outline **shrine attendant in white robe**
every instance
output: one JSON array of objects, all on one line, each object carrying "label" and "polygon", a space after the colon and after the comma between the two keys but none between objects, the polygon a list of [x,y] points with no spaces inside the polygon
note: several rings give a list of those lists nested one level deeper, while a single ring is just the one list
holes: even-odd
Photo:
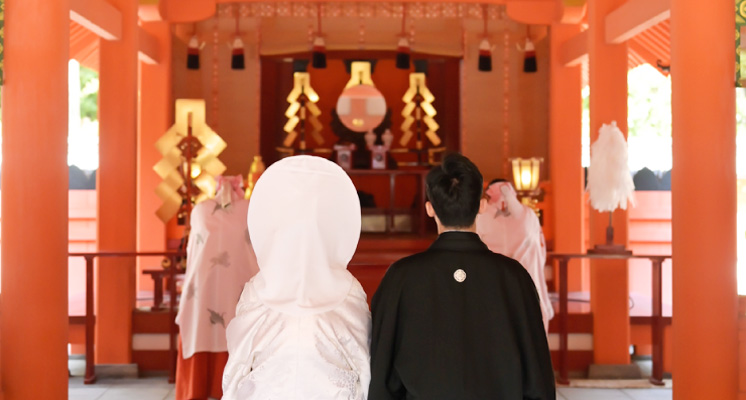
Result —
[{"label": "shrine attendant in white robe", "polygon": [[330,399],[361,400],[366,399],[370,376],[369,355],[370,315],[363,288],[346,268],[358,244],[361,225],[360,205],[354,185],[341,167],[325,159],[309,156],[294,156],[276,162],[263,173],[253,191],[248,216],[248,225],[260,271],[244,288],[233,320],[227,330],[229,357],[223,379],[224,400],[269,399],[294,400]]},{"label": "shrine attendant in white robe", "polygon": [[518,261],[529,273],[536,287],[540,302],[545,330],[548,330],[548,322],[554,315],[554,310],[548,294],[544,270],[546,259],[546,250],[543,232],[538,218],[533,210],[519,201],[512,185],[506,181],[493,181],[486,190],[487,200],[487,206],[484,212],[478,214],[476,221],[477,231],[481,239],[493,252],[505,255]]},{"label": "shrine attendant in white robe", "polygon": [[177,400],[219,398],[222,394],[222,374],[227,358],[226,327],[235,314],[235,308],[244,285],[259,271],[247,230],[246,218],[249,202],[243,198],[242,176],[217,178],[217,193],[215,198],[203,201],[195,206],[190,217],[190,232],[187,247],[187,267],[176,321],[180,329],[180,342],[175,386]]}]

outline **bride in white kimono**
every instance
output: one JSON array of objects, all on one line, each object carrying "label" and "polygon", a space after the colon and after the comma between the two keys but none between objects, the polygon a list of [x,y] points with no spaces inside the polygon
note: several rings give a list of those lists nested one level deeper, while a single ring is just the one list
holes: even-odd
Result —
[{"label": "bride in white kimono", "polygon": [[255,186],[248,214],[248,226],[260,271],[245,287],[237,307],[236,316],[228,326],[227,333],[229,357],[223,378],[223,400],[268,399],[337,399],[366,400],[370,376],[369,355],[370,317],[365,291],[346,268],[354,253],[359,239],[361,224],[360,206],[355,187],[345,172],[336,164],[321,158],[309,156],[295,156],[276,162],[266,170]]},{"label": "bride in white kimono", "polygon": [[477,232],[482,240],[491,251],[505,255],[518,261],[529,273],[535,285],[539,298],[545,330],[548,330],[548,325],[554,314],[554,310],[548,294],[544,270],[546,259],[546,249],[543,232],[537,216],[532,209],[520,203],[514,189],[508,181],[498,181],[490,184],[486,191],[487,198],[487,206],[484,211],[478,215],[476,220]]}]

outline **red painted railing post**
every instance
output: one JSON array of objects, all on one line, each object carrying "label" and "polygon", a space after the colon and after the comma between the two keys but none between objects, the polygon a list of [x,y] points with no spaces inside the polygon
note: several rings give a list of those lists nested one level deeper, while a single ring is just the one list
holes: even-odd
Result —
[{"label": "red painted railing post", "polygon": [[175,383],[176,367],[176,361],[177,353],[175,348],[176,328],[175,319],[176,315],[175,311],[176,293],[176,269],[179,263],[177,256],[172,256],[169,271],[168,289],[169,291],[169,367],[169,383]]},{"label": "red painted railing post", "polygon": [[653,360],[652,375],[650,378],[650,382],[656,385],[664,385],[663,378],[663,332],[662,301],[662,265],[664,258],[660,257],[651,257],[652,267],[652,290],[653,296],[652,303],[652,322],[651,326],[653,347]]},{"label": "red painted railing post", "polygon": [[85,256],[86,266],[86,301],[85,328],[85,355],[86,365],[84,383],[89,384],[95,383],[96,379],[95,372],[95,357],[94,353],[95,345],[95,326],[94,303],[94,270],[93,266],[94,256],[92,255]]},{"label": "red painted railing post", "polygon": [[559,356],[559,378],[556,380],[561,384],[569,384],[567,363],[568,359],[568,273],[568,265],[569,259],[565,257],[559,257],[559,264],[560,296],[559,324],[560,345]]}]

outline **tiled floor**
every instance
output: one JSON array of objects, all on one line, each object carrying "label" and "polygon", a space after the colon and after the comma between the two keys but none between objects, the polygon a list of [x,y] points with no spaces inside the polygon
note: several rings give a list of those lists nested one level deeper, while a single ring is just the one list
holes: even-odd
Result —
[{"label": "tiled floor", "polygon": [[[168,384],[165,377],[134,379],[114,379],[102,380],[92,385],[84,385],[81,377],[70,378],[69,393],[69,400],[169,400],[174,399],[173,385]],[[557,400],[670,400],[672,396],[671,389],[596,389],[566,387],[558,389]]]}]

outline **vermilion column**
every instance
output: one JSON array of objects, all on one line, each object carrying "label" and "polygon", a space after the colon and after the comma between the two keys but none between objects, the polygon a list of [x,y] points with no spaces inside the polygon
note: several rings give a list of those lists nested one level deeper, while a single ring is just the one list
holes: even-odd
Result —
[{"label": "vermilion column", "polygon": [[[583,251],[584,244],[583,215],[583,171],[581,162],[582,154],[582,115],[581,70],[580,66],[567,67],[560,61],[561,44],[580,33],[579,25],[552,24],[551,28],[550,43],[551,58],[550,63],[550,131],[549,139],[550,145],[550,178],[554,195],[555,243],[555,251],[566,253],[579,253]],[[588,290],[583,284],[588,271],[578,263],[569,267],[569,290]]]},{"label": "vermilion column", "polygon": [[[588,2],[589,42],[590,118],[591,142],[598,138],[598,131],[603,123],[610,123],[615,120],[623,133],[627,135],[627,73],[628,57],[626,44],[608,45],[605,40],[605,17],[613,10],[625,3],[625,0],[594,0]],[[627,261],[596,261],[591,264],[591,296],[594,321],[594,362],[598,364],[629,364],[629,345],[630,339]],[[605,232],[608,225],[608,213],[600,213],[591,209],[590,220],[591,245],[605,243]],[[627,245],[627,213],[623,210],[617,209],[614,213],[615,243]]]},{"label": "vermilion column", "polygon": [[2,89],[2,314],[1,320],[2,380],[5,400],[54,400],[67,398],[67,346],[68,326],[67,307],[68,175],[67,168],[68,90],[67,71],[69,48],[69,3],[65,0],[5,0],[4,72],[6,81]]},{"label": "vermilion column", "polygon": [[738,367],[736,261],[736,178],[734,73],[735,69],[734,14],[733,2],[728,0],[697,2],[686,0],[671,0],[673,150],[672,198],[673,238],[673,370],[675,399],[736,399]]},{"label": "vermilion column", "polygon": [[[122,39],[115,41],[101,40],[99,104],[100,134],[99,144],[100,162],[98,173],[98,246],[101,251],[126,251],[131,252],[136,250],[137,130],[137,56],[138,41],[137,30],[137,2],[130,0],[108,0],[122,13]],[[96,362],[102,364],[130,363],[131,357],[131,328],[132,312],[135,302],[135,259],[103,259],[98,262],[98,299],[96,333]]]},{"label": "vermilion column", "polygon": [[[154,190],[161,181],[158,175],[153,171],[153,167],[162,157],[155,147],[156,141],[163,135],[173,122],[173,104],[171,90],[171,30],[168,22],[157,21],[143,23],[141,28],[157,39],[159,46],[159,64],[153,65],[144,63],[140,63],[140,115],[138,149],[138,210],[137,245],[138,251],[163,251],[165,247],[165,225],[156,215],[156,210],[160,207],[161,203]],[[160,268],[160,258],[143,258],[140,263],[140,269]],[[138,274],[138,279],[143,280],[137,288],[152,290],[152,281]]]}]

